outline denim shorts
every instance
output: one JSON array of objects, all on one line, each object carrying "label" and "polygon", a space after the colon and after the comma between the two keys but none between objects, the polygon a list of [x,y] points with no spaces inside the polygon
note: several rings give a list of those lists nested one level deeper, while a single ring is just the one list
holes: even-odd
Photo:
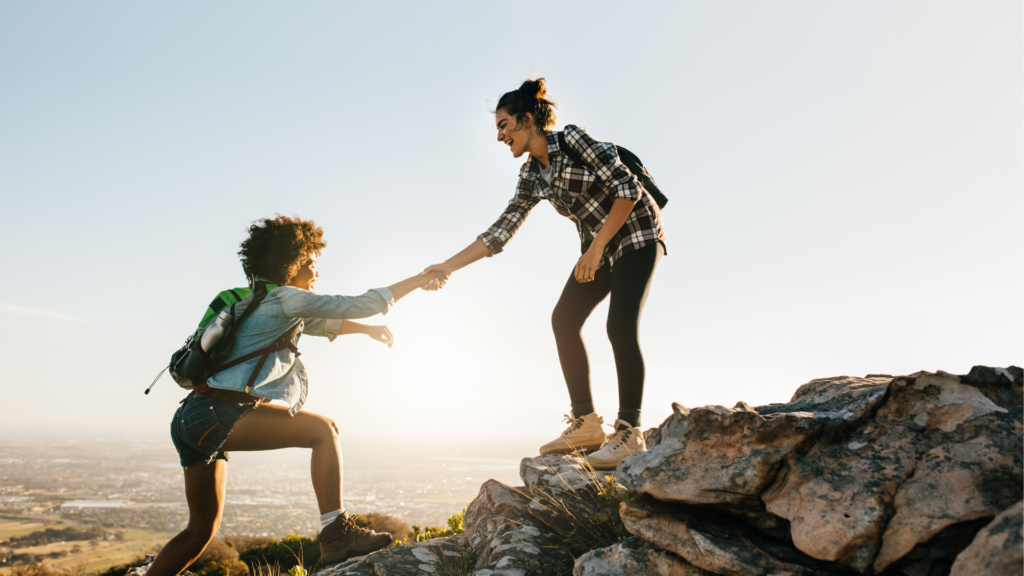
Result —
[{"label": "denim shorts", "polygon": [[227,456],[220,449],[238,420],[257,406],[256,402],[226,402],[214,399],[192,391],[175,413],[171,423],[171,439],[179,455],[182,468],[204,463],[211,463],[217,459],[227,460]]}]

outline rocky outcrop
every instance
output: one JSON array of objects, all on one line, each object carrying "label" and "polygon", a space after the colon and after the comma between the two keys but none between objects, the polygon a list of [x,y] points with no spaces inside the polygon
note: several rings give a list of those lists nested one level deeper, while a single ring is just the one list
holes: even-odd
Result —
[{"label": "rocky outcrop", "polygon": [[[832,378],[813,381],[799,388],[790,403],[752,408],[741,403],[733,408],[707,407],[690,410],[675,404],[673,416],[659,427],[659,443],[647,453],[629,459],[618,469],[618,478],[629,488],[663,502],[702,507],[705,513],[691,511],[687,526],[696,518],[716,521],[711,509],[727,513],[800,552],[837,568],[866,574],[895,573],[916,574],[947,573],[955,557],[987,521],[1021,499],[1022,370],[975,367],[966,377],[937,372],[900,377]],[[703,568],[723,574],[756,572],[704,565],[666,543],[665,547]],[[644,536],[642,524],[628,508],[624,506],[623,519],[632,533]]]},{"label": "rocky outcrop", "polygon": [[648,542],[642,538],[632,537],[611,546],[587,552],[576,561],[572,576],[711,576],[711,573],[694,566],[676,555]]},{"label": "rocky outcrop", "polygon": [[979,532],[971,544],[956,558],[951,570],[951,576],[970,576],[983,574],[989,576],[1003,576],[1020,575],[1024,564],[1024,502],[1019,502],[999,515],[989,524]]},{"label": "rocky outcrop", "polygon": [[[625,460],[611,478],[589,469],[580,458],[555,454],[523,460],[520,471],[523,486],[513,487],[489,480],[466,510],[464,536],[395,548],[324,571],[330,575],[439,573],[488,575],[658,575],[929,576],[980,574],[1022,574],[1022,543],[1024,370],[977,367],[965,376],[925,372],[897,377],[879,375],[817,379],[800,387],[789,403],[754,407],[744,404],[690,408],[674,403],[672,417],[646,433],[649,451]],[[472,559],[460,572],[425,561],[429,557]]]}]

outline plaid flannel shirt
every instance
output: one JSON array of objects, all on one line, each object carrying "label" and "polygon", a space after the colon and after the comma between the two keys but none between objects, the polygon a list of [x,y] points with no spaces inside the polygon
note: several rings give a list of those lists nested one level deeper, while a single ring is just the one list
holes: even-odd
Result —
[{"label": "plaid flannel shirt", "polygon": [[502,251],[540,200],[547,199],[558,213],[575,222],[580,237],[582,251],[586,250],[603,225],[616,199],[624,198],[636,201],[634,208],[622,227],[605,248],[601,266],[607,261],[611,266],[623,254],[650,244],[664,241],[664,228],[658,205],[637,179],[619,159],[614,144],[595,141],[583,128],[568,124],[564,130],[565,141],[580,155],[585,164],[575,163],[560,150],[557,133],[548,133],[548,159],[553,171],[552,184],[548,184],[540,174],[540,162],[531,157],[522,166],[515,194],[505,210],[495,223],[479,236],[492,256]]}]

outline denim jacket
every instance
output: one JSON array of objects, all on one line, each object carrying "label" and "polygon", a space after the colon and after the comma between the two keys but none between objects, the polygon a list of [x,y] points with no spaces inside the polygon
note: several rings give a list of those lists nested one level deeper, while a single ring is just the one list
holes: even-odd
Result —
[{"label": "denim jacket", "polygon": [[[297,324],[301,325],[292,342],[296,344],[303,333],[327,338],[333,341],[338,334],[343,320],[365,318],[379,313],[386,314],[394,303],[393,295],[388,288],[373,289],[360,296],[343,296],[323,295],[291,286],[280,286],[272,291],[235,332],[235,342],[224,363],[269,345]],[[308,382],[303,364],[291,350],[286,348],[271,354],[260,371],[251,392],[253,396],[287,402],[292,416],[300,410],[306,399]],[[212,388],[237,391],[244,390],[260,358],[253,359],[217,373],[206,382]]]}]

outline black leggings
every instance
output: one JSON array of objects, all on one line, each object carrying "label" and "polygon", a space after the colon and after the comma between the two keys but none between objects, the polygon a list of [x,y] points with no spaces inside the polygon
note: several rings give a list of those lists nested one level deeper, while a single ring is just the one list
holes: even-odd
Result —
[{"label": "black leggings", "polygon": [[552,315],[552,322],[561,365],[575,413],[582,405],[592,408],[589,361],[581,333],[584,323],[599,303],[611,293],[606,332],[612,345],[618,379],[620,418],[630,422],[635,426],[639,425],[639,413],[642,401],[645,369],[638,337],[639,322],[650,288],[655,268],[664,254],[663,246],[659,242],[624,254],[616,261],[613,269],[606,265],[600,268],[591,282],[580,284],[571,273]]}]

